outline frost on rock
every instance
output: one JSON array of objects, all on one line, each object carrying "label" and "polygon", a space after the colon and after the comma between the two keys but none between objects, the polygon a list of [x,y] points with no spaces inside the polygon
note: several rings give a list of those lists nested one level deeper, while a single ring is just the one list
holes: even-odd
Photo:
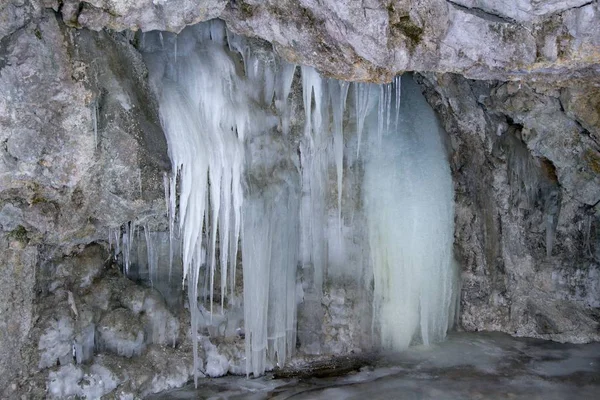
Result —
[{"label": "frost on rock", "polygon": [[38,366],[41,369],[57,365],[57,361],[61,365],[69,364],[72,359],[72,346],[74,334],[74,328],[72,319],[65,316],[61,316],[56,320],[52,320],[47,328],[41,336],[39,340],[38,348],[40,352],[40,360]]},{"label": "frost on rock", "polygon": [[143,307],[144,313],[142,320],[145,324],[146,335],[149,343],[175,346],[179,336],[179,322],[167,308],[164,302],[156,292],[151,292],[145,298]]},{"label": "frost on rock", "polygon": [[144,329],[140,319],[128,310],[123,308],[119,308],[110,312],[102,318],[98,324],[98,345],[99,349],[112,352],[120,356],[126,357],[139,356],[142,352],[145,346],[144,339]]},{"label": "frost on rock", "polygon": [[205,352],[206,357],[206,361],[204,369],[205,374],[210,377],[214,378],[223,376],[228,373],[230,368],[230,364],[228,358],[224,355],[219,353],[217,346],[211,343],[209,339],[203,336],[202,341],[202,345]]},{"label": "frost on rock", "polygon": [[48,379],[48,390],[49,398],[55,399],[74,398],[97,399],[114,390],[119,383],[113,373],[104,367],[95,364],[88,368],[72,365],[61,366],[57,371],[50,372]]}]

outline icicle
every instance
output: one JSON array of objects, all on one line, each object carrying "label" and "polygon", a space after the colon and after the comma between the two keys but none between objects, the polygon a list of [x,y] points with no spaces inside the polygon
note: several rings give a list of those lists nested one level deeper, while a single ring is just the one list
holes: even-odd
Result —
[{"label": "icicle", "polygon": [[216,43],[220,45],[224,45],[225,43],[226,35],[225,31],[225,27],[223,23],[219,21],[209,21],[210,35],[211,40]]},{"label": "icicle", "polygon": [[123,261],[125,268],[125,275],[128,275],[129,271],[130,264],[130,260],[131,240],[132,236],[130,233],[131,228],[129,223],[124,224],[124,232],[122,237],[123,243]]},{"label": "icicle", "polygon": [[302,171],[302,186],[305,193],[302,201],[301,222],[301,251],[303,263],[308,268],[313,268],[313,287],[318,297],[322,291],[323,282],[327,259],[327,244],[325,232],[326,208],[326,197],[325,199],[328,165],[329,161],[328,152],[329,133],[326,129],[329,125],[328,104],[329,96],[323,96],[323,80],[313,68],[301,66],[305,115],[305,137],[308,143],[302,143],[300,148]]},{"label": "icicle", "polygon": [[115,244],[114,259],[116,262],[118,254],[121,253],[121,230],[122,229],[118,228],[113,230],[115,240],[114,242]]},{"label": "icicle", "polygon": [[365,119],[370,111],[374,103],[372,96],[372,89],[373,85],[362,83],[354,83],[355,93],[355,110],[356,120],[357,142],[357,158],[359,158],[363,132],[365,123]]},{"label": "icicle", "polygon": [[168,204],[167,208],[168,212],[169,228],[169,265],[170,277],[172,273],[173,259],[174,258],[173,247],[175,223],[176,201],[176,189],[177,177],[180,171],[175,171],[169,179],[167,183],[169,187],[165,190],[168,190]]},{"label": "icicle", "polygon": [[247,356],[246,361],[246,375],[252,373],[256,376],[262,375],[266,367],[267,333],[268,291],[263,289],[264,282],[269,282],[271,247],[271,241],[270,222],[264,218],[266,211],[263,204],[259,202],[255,204],[247,204],[244,208],[244,217],[243,221],[244,231],[242,246],[244,272],[243,276],[244,282],[244,316],[246,323],[246,330],[245,343]]},{"label": "icicle", "polygon": [[383,137],[384,132],[385,112],[385,87],[380,85],[379,92],[379,102],[378,106],[377,127],[377,134],[378,144],[381,148]]},{"label": "icicle", "polygon": [[343,120],[345,107],[349,86],[348,82],[339,82],[330,80],[329,90],[333,111],[333,143],[337,180],[337,195],[338,217],[338,222],[341,240],[342,219],[341,218],[342,196],[343,168],[343,152],[344,148],[343,127]]},{"label": "icicle", "polygon": [[247,360],[247,374],[253,373],[256,377],[264,372],[267,358],[276,360],[281,367],[295,346],[296,304],[295,305],[296,268],[298,256],[298,201],[293,188],[279,186],[270,188],[266,191],[259,192],[259,196],[246,199],[244,210],[244,231],[242,243],[242,250],[244,262],[244,315],[247,322],[246,341],[247,353],[252,355]]},{"label": "icicle", "polygon": [[395,94],[395,126],[398,127],[400,114],[401,96],[401,76],[397,76],[394,78]]},{"label": "icicle", "polygon": [[[249,57],[252,67],[246,63],[247,77],[239,76],[235,62],[225,48],[225,32],[223,22],[213,22],[192,28],[197,34],[191,35],[184,32],[177,39],[179,51],[178,57],[147,57],[151,76],[157,76],[162,95],[159,101],[161,122],[166,135],[173,172],[169,180],[168,203],[171,250],[176,228],[182,242],[183,280],[188,282],[190,309],[197,313],[199,296],[209,301],[211,318],[213,314],[214,288],[218,266],[221,273],[221,305],[223,308],[229,271],[232,303],[239,236],[242,227],[241,210],[243,205],[242,184],[244,161],[243,141],[248,134],[272,129],[277,124],[277,118],[264,112],[271,104],[256,104],[256,100],[273,100],[275,73],[271,70],[273,63],[267,65],[257,58]],[[196,329],[198,318],[193,316],[193,343],[197,351]],[[199,293],[200,272],[204,265],[203,290]],[[228,43],[242,43],[227,36]],[[255,93],[264,93],[262,97],[256,97]],[[219,238],[219,251],[217,251],[217,234]],[[179,187],[178,208],[176,194]]]},{"label": "icicle", "polygon": [[[323,83],[321,78],[317,71],[310,67],[301,66],[302,76],[303,98],[305,113],[305,135],[314,140],[316,135],[320,135],[322,120]],[[312,106],[313,100],[315,104],[314,111]]]},{"label": "icicle", "polygon": [[[213,304],[219,302],[222,313],[239,304],[236,298],[236,275],[239,246],[242,253],[244,318],[247,374],[260,375],[273,363],[282,366],[296,347],[296,269],[300,266],[307,279],[304,298],[321,308],[325,280],[332,268],[343,268],[350,260],[347,231],[356,227],[352,216],[342,221],[343,180],[355,182],[363,178],[359,172],[344,170],[344,142],[352,143],[357,135],[357,155],[365,166],[363,192],[364,215],[357,217],[369,238],[359,259],[373,258],[375,283],[375,316],[385,346],[393,348],[410,340],[415,331],[424,343],[439,339],[445,333],[453,290],[451,263],[452,189],[448,166],[436,131],[429,121],[434,121],[418,91],[411,89],[411,99],[401,106],[400,79],[387,86],[354,84],[355,109],[346,111],[349,83],[325,80],[311,67],[300,67],[305,119],[303,138],[276,137],[278,123],[284,136],[288,134],[292,115],[287,105],[296,69],[240,37],[226,31],[222,22],[215,21],[187,28],[165,49],[162,33],[154,34],[145,55],[151,78],[160,94],[159,111],[173,172],[164,179],[169,228],[170,272],[175,250],[180,251],[191,317],[195,380],[202,367],[198,352],[198,329],[217,325],[224,317],[213,312]],[[297,144],[301,163],[288,163],[273,174],[264,163],[273,153],[295,159]],[[157,247],[154,234],[145,226],[149,270],[156,271]],[[124,226],[123,257],[127,270],[130,262],[129,251],[135,230],[134,223]],[[403,117],[411,112],[423,120],[406,129],[398,127],[401,113]],[[345,114],[356,116],[356,133],[344,126]],[[361,143],[363,132],[367,139],[361,156]],[[319,352],[319,340],[310,351]],[[329,176],[335,167],[335,180]],[[243,71],[238,64],[241,55]]]},{"label": "icicle", "polygon": [[296,69],[296,65],[288,64],[281,61],[278,65],[278,71],[275,88],[275,105],[281,120],[282,133],[287,136],[289,132],[290,117],[289,112],[286,108],[287,100],[291,91],[294,76]]},{"label": "icicle", "polygon": [[144,235],[146,246],[147,258],[147,262],[150,281],[151,285],[154,286],[158,271],[158,256],[156,252],[157,249],[155,248],[151,233],[147,224],[144,224]]},{"label": "icicle", "polygon": [[288,97],[291,91],[294,76],[296,69],[296,65],[290,64],[284,62],[280,62],[278,66],[277,82],[275,92],[275,96],[277,101],[276,106],[279,113],[282,114]]},{"label": "icicle", "polygon": [[143,197],[142,182],[142,173],[141,169],[138,169],[138,182],[140,197],[141,198]]},{"label": "icicle", "polygon": [[392,84],[386,84],[385,86],[384,84],[385,98],[385,103],[386,125],[386,133],[389,132],[390,128],[391,105],[392,95]]},{"label": "icicle", "polygon": [[169,203],[169,177],[168,175],[165,171],[163,174],[163,188],[164,192],[165,206],[167,218],[171,217],[170,216]]}]

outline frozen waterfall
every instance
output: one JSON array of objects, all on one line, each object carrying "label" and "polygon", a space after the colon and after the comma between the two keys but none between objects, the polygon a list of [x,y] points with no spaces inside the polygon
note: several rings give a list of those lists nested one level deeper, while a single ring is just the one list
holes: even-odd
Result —
[{"label": "frozen waterfall", "polygon": [[[150,72],[150,82],[159,99],[160,118],[168,143],[173,172],[165,180],[169,219],[170,264],[180,262],[190,307],[196,376],[203,368],[197,349],[204,340],[198,329],[211,326],[213,334],[232,335],[240,332],[238,310],[243,310],[246,374],[259,375],[274,367],[283,365],[296,349],[297,335],[310,328],[299,326],[298,304],[310,304],[315,327],[322,323],[322,298],[335,280],[352,281],[361,303],[373,302],[368,324],[374,335],[371,344],[399,350],[414,342],[427,343],[443,339],[451,320],[457,291],[452,252],[453,236],[453,188],[447,158],[436,119],[411,77],[397,78],[389,85],[346,83],[323,77],[311,67],[297,68],[279,59],[267,45],[229,33],[219,20],[187,28],[179,34],[153,32],[142,35],[140,45]],[[319,354],[325,345],[318,333],[303,336],[300,351]],[[145,234],[149,269],[156,270],[160,261],[149,233]],[[129,249],[135,224],[131,224],[123,237],[123,251]]]},{"label": "frozen waterfall", "polygon": [[[454,286],[456,281],[452,252],[454,228],[453,189],[449,167],[435,116],[412,79],[403,79],[401,97],[393,96],[393,106],[387,105],[379,114],[378,135],[373,135],[376,123],[372,121],[370,135],[372,139],[366,156],[363,194],[368,225],[370,252],[373,261],[375,326],[380,332],[382,347],[398,350],[404,349],[414,340],[427,344],[444,338],[449,325],[455,301],[456,290]],[[382,87],[382,98],[390,98],[389,91]],[[392,109],[397,113],[391,119],[389,114]]]}]

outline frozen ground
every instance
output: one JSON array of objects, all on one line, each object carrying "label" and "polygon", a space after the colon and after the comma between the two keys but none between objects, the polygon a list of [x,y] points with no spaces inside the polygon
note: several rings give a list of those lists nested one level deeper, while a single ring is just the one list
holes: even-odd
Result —
[{"label": "frozen ground", "polygon": [[157,395],[156,399],[394,399],[600,399],[600,343],[582,345],[562,344],[538,340],[513,338],[505,334],[471,333],[453,333],[444,343],[426,348],[415,347],[396,355],[378,356],[370,366],[364,366],[357,371],[343,376],[324,378],[317,377],[276,379],[272,375],[256,379],[248,379],[230,376],[218,379],[202,380],[197,390],[191,385],[181,389]]}]

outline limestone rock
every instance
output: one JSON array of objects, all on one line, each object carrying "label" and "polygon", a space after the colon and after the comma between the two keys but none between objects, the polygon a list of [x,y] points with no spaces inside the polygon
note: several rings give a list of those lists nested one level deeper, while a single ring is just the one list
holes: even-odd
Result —
[{"label": "limestone rock", "polygon": [[406,71],[456,72],[475,79],[509,79],[518,80],[533,76],[546,79],[563,80],[568,77],[588,77],[598,73],[600,60],[600,6],[597,1],[565,0],[542,2],[531,0],[513,0],[507,3],[488,0],[406,0],[390,2],[386,0],[344,1],[240,0],[177,0],[173,1],[127,0],[66,0],[59,3],[49,0],[13,0],[0,9],[0,18],[9,22],[0,34],[0,38],[39,18],[43,7],[55,8],[69,26],[99,30],[106,28],[114,30],[163,30],[179,32],[187,25],[214,18],[223,18],[234,32],[264,39],[272,43],[277,51],[290,62],[315,66],[325,74],[348,80],[390,81],[393,75]]},{"label": "limestone rock", "polygon": [[[159,124],[156,106],[146,80],[147,73],[140,56],[124,35],[71,30],[65,27],[52,11],[37,14],[26,11],[38,7],[39,2],[15,0],[0,6],[0,19],[10,12],[14,27],[2,32],[0,43],[0,185],[0,262],[6,269],[0,276],[0,302],[3,308],[0,318],[0,387],[5,388],[15,374],[24,374],[29,351],[20,351],[33,325],[36,275],[43,293],[49,290],[84,290],[104,266],[103,251],[99,250],[81,265],[65,259],[63,273],[54,276],[55,286],[48,285],[46,272],[50,261],[78,251],[80,245],[107,238],[109,228],[119,226],[139,215],[164,217],[164,194],[161,172],[169,170],[165,139]],[[107,291],[99,297],[108,307],[110,299]],[[27,14],[27,18],[12,17],[18,12]]]},{"label": "limestone rock", "polygon": [[470,81],[460,76],[427,74],[422,78],[426,95],[436,110],[450,136],[451,158],[456,194],[456,215],[455,250],[462,268],[461,327],[467,331],[496,330],[516,335],[579,343],[599,340],[598,287],[596,277],[600,267],[597,229],[600,225],[600,213],[597,209],[599,178],[587,155],[600,156],[600,147],[584,126],[586,119],[595,117],[575,105],[596,102],[597,88],[573,82],[567,90],[543,83],[509,83],[490,81]]},{"label": "limestone rock", "polygon": [[507,3],[500,11],[494,9],[492,2],[447,1],[443,0],[389,2],[374,0],[360,2],[344,1],[247,1],[230,2],[221,17],[227,21],[229,27],[238,33],[259,37],[273,43],[276,51],[291,62],[313,65],[326,74],[343,79],[373,81],[390,81],[393,75],[406,71],[458,72],[469,77],[479,79],[521,79],[525,76],[542,76],[553,79],[563,79],[568,76],[597,74],[600,55],[599,7],[597,2],[557,2],[547,6],[532,4],[524,15],[502,14],[501,11],[519,9],[515,3],[533,3],[526,0]]},{"label": "limestone rock", "polygon": [[8,0],[1,3],[0,6],[0,39],[11,34],[33,20],[41,16],[43,8],[41,2],[38,0]]},{"label": "limestone rock", "polygon": [[106,27],[113,30],[136,30],[141,29],[145,31],[154,30],[180,31],[183,27],[202,21],[218,17],[226,4],[227,0],[103,0],[65,0],[62,6],[61,12],[66,23],[72,26],[89,28],[95,30],[99,30]]}]

